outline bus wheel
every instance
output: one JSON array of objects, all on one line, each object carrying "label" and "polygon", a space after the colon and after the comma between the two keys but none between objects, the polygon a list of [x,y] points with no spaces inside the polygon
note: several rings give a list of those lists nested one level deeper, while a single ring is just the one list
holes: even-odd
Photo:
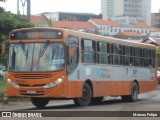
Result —
[{"label": "bus wheel", "polygon": [[132,86],[131,93],[131,95],[123,96],[121,96],[123,101],[128,102],[134,102],[138,100],[138,93],[139,91],[138,86],[136,82],[134,82]]},{"label": "bus wheel", "polygon": [[77,98],[73,99],[74,103],[78,106],[86,106],[90,104],[91,103],[92,95],[92,91],[90,86],[86,83],[85,83],[82,90],[82,97],[81,98]]},{"label": "bus wheel", "polygon": [[99,104],[101,101],[102,103],[103,97],[93,97],[91,101],[91,103],[92,105]]},{"label": "bus wheel", "polygon": [[138,95],[139,91],[138,86],[136,82],[134,82],[132,86],[132,89],[130,97],[129,97],[131,102],[134,102],[138,100]]},{"label": "bus wheel", "polygon": [[48,104],[49,100],[50,99],[42,98],[31,98],[31,100],[32,104],[36,106],[38,108],[43,108]]}]

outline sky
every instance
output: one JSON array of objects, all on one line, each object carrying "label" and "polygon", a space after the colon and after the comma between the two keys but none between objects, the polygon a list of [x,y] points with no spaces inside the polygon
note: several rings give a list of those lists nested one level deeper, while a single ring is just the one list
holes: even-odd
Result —
[{"label": "sky", "polygon": [[[88,13],[92,13],[97,14],[101,13],[101,0],[31,0],[31,14],[34,15],[39,13],[48,12],[73,12]],[[6,11],[11,11],[13,13],[17,13],[17,0],[7,0],[7,2],[3,3],[4,2],[0,2],[0,6],[4,8],[5,8]],[[159,12],[160,6],[160,0],[152,0],[151,7],[151,11],[152,13],[156,13]],[[26,8],[25,6],[23,11],[23,9],[21,1],[25,2],[24,1],[26,0],[18,0],[21,2],[19,3],[20,9],[20,13],[23,14],[23,13],[26,14]]]}]

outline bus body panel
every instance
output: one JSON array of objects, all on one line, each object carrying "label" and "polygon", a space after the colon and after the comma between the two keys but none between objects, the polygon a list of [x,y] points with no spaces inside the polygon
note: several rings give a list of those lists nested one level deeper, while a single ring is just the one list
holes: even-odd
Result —
[{"label": "bus body panel", "polygon": [[93,95],[94,97],[103,96],[108,96],[108,95],[112,96],[127,95],[131,94],[131,87],[133,82],[136,80],[139,86],[139,93],[142,93],[155,90],[156,88],[156,78],[155,73],[153,68],[138,68],[127,66],[119,66],[103,65],[99,65],[83,64],[79,64],[76,70],[69,76],[68,77],[68,81],[74,81],[76,85],[76,82],[90,80],[92,81],[93,89]]}]

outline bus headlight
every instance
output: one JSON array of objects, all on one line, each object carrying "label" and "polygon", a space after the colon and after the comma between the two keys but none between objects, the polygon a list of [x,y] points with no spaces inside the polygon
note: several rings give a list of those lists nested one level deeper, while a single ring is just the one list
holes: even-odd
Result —
[{"label": "bus headlight", "polygon": [[63,75],[61,78],[59,78],[54,82],[44,85],[44,88],[49,88],[54,87],[60,84],[64,79]]},{"label": "bus headlight", "polygon": [[7,83],[11,86],[18,89],[19,87],[19,85],[9,79],[7,79]]}]

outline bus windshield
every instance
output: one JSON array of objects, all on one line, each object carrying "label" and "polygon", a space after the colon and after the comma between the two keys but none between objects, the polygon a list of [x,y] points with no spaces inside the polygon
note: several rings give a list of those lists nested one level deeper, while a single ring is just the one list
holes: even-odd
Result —
[{"label": "bus windshield", "polygon": [[63,70],[64,68],[64,44],[62,43],[54,43],[47,42],[43,43],[22,43],[10,44],[9,61],[9,71],[25,72],[29,72],[34,71],[32,72],[45,71],[56,71]]}]

